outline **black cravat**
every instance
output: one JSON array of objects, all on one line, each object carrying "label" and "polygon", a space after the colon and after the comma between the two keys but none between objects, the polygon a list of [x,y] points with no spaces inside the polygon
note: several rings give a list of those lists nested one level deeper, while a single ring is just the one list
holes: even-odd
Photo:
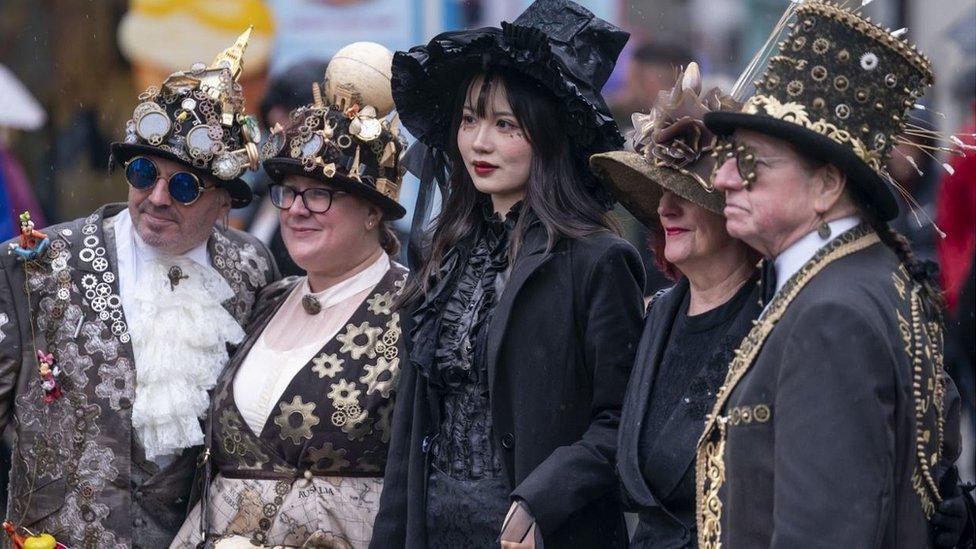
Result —
[{"label": "black cravat", "polygon": [[770,303],[776,291],[777,281],[777,275],[774,261],[769,259],[763,259],[761,278],[762,302],[764,307]]}]

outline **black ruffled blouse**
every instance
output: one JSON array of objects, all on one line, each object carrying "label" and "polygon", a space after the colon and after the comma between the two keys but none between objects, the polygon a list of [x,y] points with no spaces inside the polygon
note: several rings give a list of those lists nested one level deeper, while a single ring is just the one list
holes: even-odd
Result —
[{"label": "black ruffled blouse", "polygon": [[439,280],[414,315],[413,341],[419,350],[411,355],[411,361],[439,395],[441,416],[437,435],[430,446],[432,466],[428,480],[428,516],[437,519],[428,521],[428,537],[432,547],[495,541],[508,504],[508,491],[503,479],[501,459],[491,436],[492,425],[485,354],[487,335],[494,307],[507,279],[509,240],[520,211],[520,204],[513,208],[503,220],[493,213],[489,203],[484,206],[482,222],[472,236],[454,248],[443,261]]}]

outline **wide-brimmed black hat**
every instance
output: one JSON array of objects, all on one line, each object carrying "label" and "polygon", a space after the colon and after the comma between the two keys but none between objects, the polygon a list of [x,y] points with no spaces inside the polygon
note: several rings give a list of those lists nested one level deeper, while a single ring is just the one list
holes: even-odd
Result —
[{"label": "wide-brimmed black hat", "polygon": [[620,148],[624,141],[600,91],[611,74],[618,56],[629,37],[628,33],[597,17],[586,9],[568,0],[537,0],[512,23],[502,22],[501,28],[489,27],[473,30],[446,32],[436,36],[426,45],[394,54],[392,75],[393,97],[405,127],[416,137],[434,148],[445,150],[458,87],[475,71],[501,68],[513,70],[537,82],[556,97],[564,112],[566,129],[577,151],[585,158],[592,154]]},{"label": "wide-brimmed black hat", "polygon": [[801,153],[835,165],[848,176],[853,192],[884,221],[897,217],[898,209],[890,177],[884,170],[896,137],[904,131],[911,109],[934,79],[930,62],[911,45],[884,29],[847,10],[826,2],[807,2],[796,8],[795,20],[787,38],[780,43],[778,54],[771,56],[764,75],[757,81],[755,94],[746,101],[740,112],[715,112],[705,116],[705,124],[719,135],[727,135],[739,128],[760,132],[793,143]]},{"label": "wide-brimmed black hat", "polygon": [[250,33],[248,28],[234,44],[218,55],[210,66],[199,63],[187,71],[180,71],[169,76],[160,87],[151,86],[139,96],[140,103],[135,107],[132,118],[127,123],[123,141],[111,143],[110,167],[124,165],[128,160],[141,155],[157,156],[178,162],[199,176],[216,179],[218,188],[226,189],[231,197],[231,207],[238,208],[246,206],[252,201],[252,190],[240,177],[248,168],[256,169],[260,160],[257,144],[260,138],[260,131],[255,118],[244,114],[244,98],[242,89],[237,80],[242,71],[244,53]]},{"label": "wide-brimmed black hat", "polygon": [[634,129],[633,141],[634,151],[614,151],[593,155],[590,159],[590,166],[595,175],[610,189],[616,199],[639,221],[648,226],[660,222],[657,211],[663,192],[669,191],[711,212],[722,215],[725,204],[724,194],[715,190],[711,184],[711,177],[718,161],[712,153],[716,137],[706,129],[702,117],[710,111],[737,106],[733,100],[716,87],[701,94],[701,76],[696,63],[691,63],[677,78],[673,89],[661,91],[650,114],[635,113],[632,118]]},{"label": "wide-brimmed black hat", "polygon": [[360,196],[381,207],[387,220],[402,218],[407,211],[398,201],[404,168],[400,165],[404,145],[399,135],[396,116],[389,121],[385,117],[393,103],[390,91],[389,78],[381,75],[389,66],[392,54],[381,45],[369,42],[357,42],[342,49],[334,57],[345,61],[330,66],[325,75],[325,98],[319,84],[312,84],[314,103],[292,110],[288,127],[275,129],[262,148],[263,167],[272,179],[279,182],[287,175],[297,175],[320,180],[332,186]]}]

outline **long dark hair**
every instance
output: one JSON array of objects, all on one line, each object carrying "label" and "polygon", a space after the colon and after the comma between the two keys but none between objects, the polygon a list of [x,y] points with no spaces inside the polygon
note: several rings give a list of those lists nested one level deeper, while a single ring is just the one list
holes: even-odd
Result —
[{"label": "long dark hair", "polygon": [[547,252],[551,251],[560,238],[576,239],[601,231],[619,232],[619,228],[609,215],[599,196],[600,185],[586,167],[584,155],[568,140],[559,104],[553,95],[532,80],[509,70],[499,69],[485,72],[471,72],[458,89],[453,106],[452,122],[448,132],[450,172],[447,195],[433,225],[433,233],[423,264],[405,289],[401,302],[410,302],[427,292],[433,282],[446,252],[478,228],[481,203],[489,197],[476,189],[461,157],[457,142],[457,132],[470,86],[483,74],[483,81],[477,99],[476,112],[481,118],[488,115],[492,86],[502,83],[514,115],[531,145],[533,155],[521,213],[512,233],[509,254],[513,261],[521,244],[529,219],[533,216],[541,222],[547,233]]}]

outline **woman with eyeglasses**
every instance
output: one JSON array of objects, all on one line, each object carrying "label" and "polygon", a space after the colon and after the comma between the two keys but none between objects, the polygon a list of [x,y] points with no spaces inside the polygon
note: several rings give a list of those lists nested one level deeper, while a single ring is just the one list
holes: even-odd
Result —
[{"label": "woman with eyeglasses", "polygon": [[[191,547],[200,541],[200,534],[263,546],[365,547],[370,540],[385,469],[395,391],[404,350],[399,316],[392,308],[408,272],[392,260],[400,246],[386,223],[405,214],[398,202],[401,144],[394,127],[382,118],[392,106],[388,82],[384,94],[369,88],[352,103],[333,95],[292,112],[290,126],[269,136],[264,167],[275,182],[270,188],[271,202],[280,210],[283,240],[291,256],[308,275],[284,279],[263,291],[246,330],[248,334],[217,384],[211,409],[208,446],[215,474],[200,505],[190,514],[173,547]],[[374,44],[362,48],[389,61],[392,53]]]}]

